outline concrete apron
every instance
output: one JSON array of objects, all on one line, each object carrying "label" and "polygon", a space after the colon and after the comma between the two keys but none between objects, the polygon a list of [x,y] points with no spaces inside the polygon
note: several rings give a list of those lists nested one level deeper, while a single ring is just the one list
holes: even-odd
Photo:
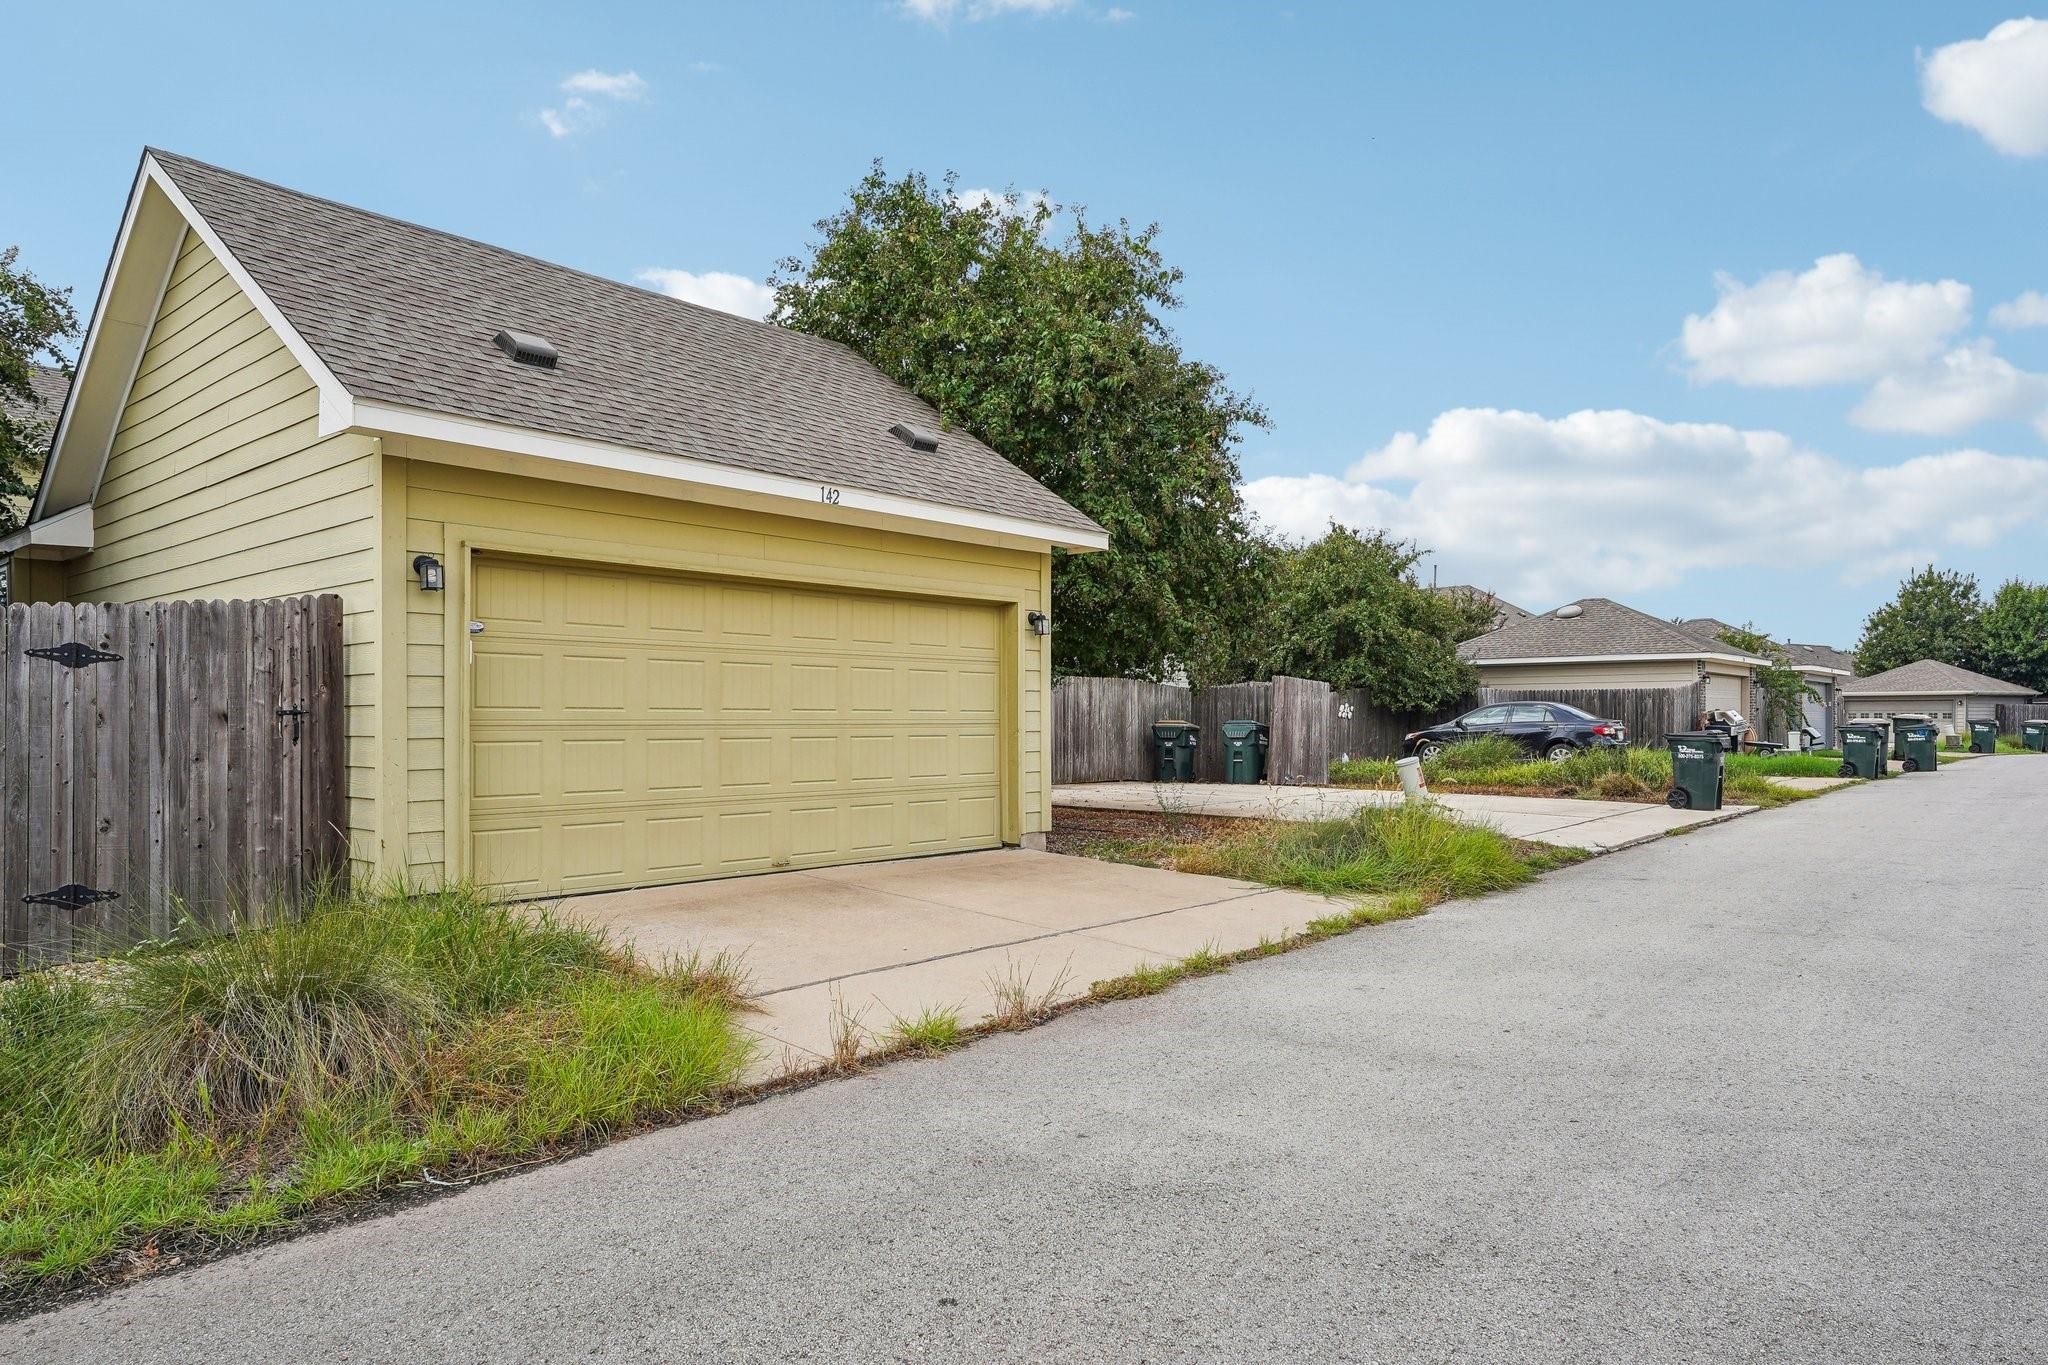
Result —
[{"label": "concrete apron", "polygon": [[[1658,804],[1431,791],[1431,800],[1446,812],[1471,823],[1486,825],[1514,839],[1606,853],[1681,829],[1750,813],[1755,807],[1726,805],[1720,811],[1680,811]],[[1376,789],[1205,784],[1106,783],[1054,787],[1054,806],[1305,821],[1341,817],[1361,808],[1401,803],[1401,792]]]},{"label": "concrete apron", "polygon": [[1203,948],[1230,953],[1294,933],[1334,908],[1324,897],[1237,881],[1016,849],[1004,849],[588,895],[560,901],[557,912],[605,929],[650,963],[693,952],[740,955],[751,975],[755,1009],[739,1021],[763,1040],[756,1078],[812,1068],[832,1058],[836,1030],[854,1029],[863,1052],[883,1048],[896,1025],[929,1009],[955,1009],[964,1028],[1002,1012],[1004,999],[1021,993],[1037,1004],[1058,1004],[1086,995],[1095,982],[1178,960]]}]

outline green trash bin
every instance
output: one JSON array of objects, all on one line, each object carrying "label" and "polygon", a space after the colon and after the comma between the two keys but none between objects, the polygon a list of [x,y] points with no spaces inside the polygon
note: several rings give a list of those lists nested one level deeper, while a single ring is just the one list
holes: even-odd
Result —
[{"label": "green trash bin", "polygon": [[1199,733],[1197,726],[1185,721],[1163,721],[1152,725],[1155,754],[1155,782],[1186,782],[1192,780]]},{"label": "green trash bin", "polygon": [[1222,728],[1226,752],[1226,782],[1234,784],[1255,784],[1263,781],[1266,774],[1269,744],[1269,726],[1255,721],[1237,720],[1224,722]]},{"label": "green trash bin", "polygon": [[1970,724],[1970,752],[1978,754],[1992,754],[1996,753],[1999,734],[1999,726],[1995,720],[1972,720]]},{"label": "green trash bin", "polygon": [[1907,731],[1916,726],[1932,724],[1933,716],[1919,713],[1893,713],[1889,718],[1892,748],[1891,757],[1896,760],[1903,760],[1908,757],[1907,744]]},{"label": "green trash bin", "polygon": [[1938,749],[1939,731],[1937,726],[1930,722],[1910,724],[1901,728],[1905,751],[1903,766],[1905,772],[1937,772],[1939,767]]},{"label": "green trash bin", "polygon": [[1845,722],[1838,726],[1838,738],[1843,758],[1839,776],[1873,779],[1886,775],[1886,727],[1881,724],[1864,722]]},{"label": "green trash bin", "polygon": [[1666,734],[1673,765],[1673,785],[1667,796],[1667,804],[1676,809],[1717,810],[1722,806],[1727,751],[1718,732],[1692,731]]},{"label": "green trash bin", "polygon": [[2042,721],[2026,721],[2022,723],[2022,743],[2024,748],[2032,752],[2048,752],[2048,720]]}]

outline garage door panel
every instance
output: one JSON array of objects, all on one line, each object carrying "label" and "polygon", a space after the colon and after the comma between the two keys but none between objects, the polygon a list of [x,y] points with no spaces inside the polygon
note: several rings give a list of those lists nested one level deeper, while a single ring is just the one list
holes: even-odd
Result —
[{"label": "garage door panel", "polygon": [[476,590],[484,632],[473,639],[470,819],[473,863],[480,881],[527,893],[594,889],[995,844],[1000,841],[999,616],[996,609],[484,560],[477,565]]}]

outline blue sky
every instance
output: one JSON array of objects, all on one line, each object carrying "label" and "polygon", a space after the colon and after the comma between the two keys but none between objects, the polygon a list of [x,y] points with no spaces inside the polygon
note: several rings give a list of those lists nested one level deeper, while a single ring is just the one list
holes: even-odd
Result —
[{"label": "blue sky", "polygon": [[1177,333],[1273,413],[1242,451],[1253,504],[1284,530],[1307,531],[1328,515],[1391,527],[1433,549],[1443,581],[1479,581],[1538,609],[1579,594],[1613,596],[1652,611],[1744,618],[1793,639],[1849,642],[1907,565],[1932,559],[1984,578],[2048,575],[2047,302],[1993,310],[2048,286],[2048,31],[2008,5],[1467,6],[951,0],[761,3],[741,5],[39,6],[9,19],[9,39],[50,59],[15,70],[4,98],[15,136],[0,144],[0,240],[90,304],[140,146],[147,143],[622,279],[645,279],[743,308],[757,295],[714,271],[760,281],[875,159],[1163,225],[1163,247],[1188,276]]}]

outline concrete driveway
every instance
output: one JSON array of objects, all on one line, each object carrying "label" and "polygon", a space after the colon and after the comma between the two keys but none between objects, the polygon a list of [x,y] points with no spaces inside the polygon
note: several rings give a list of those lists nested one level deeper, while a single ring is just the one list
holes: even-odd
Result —
[{"label": "concrete driveway", "polygon": [[765,1041],[757,1072],[812,1068],[832,1054],[835,1017],[871,1051],[886,1042],[890,1028],[928,1008],[955,1009],[966,1026],[999,1012],[1001,995],[1017,989],[1050,1004],[1085,996],[1093,982],[1184,957],[1206,946],[1228,953],[1289,935],[1333,908],[1321,897],[1249,883],[1014,848],[592,895],[558,902],[561,913],[603,926],[651,962],[673,954],[730,952],[743,958],[752,979],[756,1009],[741,1020]]},{"label": "concrete driveway", "polygon": [[[1657,804],[1432,791],[1431,798],[1440,808],[1470,822],[1487,825],[1514,839],[1599,852],[1617,850],[1682,829],[1752,813],[1754,807],[1730,805],[1717,812],[1681,811]],[[1361,808],[1401,803],[1401,792],[1366,788],[1117,782],[1054,787],[1054,806],[1155,812],[1169,810],[1191,814],[1306,821],[1340,817]]]},{"label": "concrete driveway", "polygon": [[2048,761],[1965,764],[1932,780],[1884,782],[1559,871],[1524,889],[1248,965],[1133,1003],[1083,1010],[940,1060],[896,1065],[648,1136],[427,1205],[292,1241],[0,1329],[0,1358],[33,1362],[540,1361],[2038,1361],[2048,1357],[2048,1013],[2048,928],[2040,851]]}]

